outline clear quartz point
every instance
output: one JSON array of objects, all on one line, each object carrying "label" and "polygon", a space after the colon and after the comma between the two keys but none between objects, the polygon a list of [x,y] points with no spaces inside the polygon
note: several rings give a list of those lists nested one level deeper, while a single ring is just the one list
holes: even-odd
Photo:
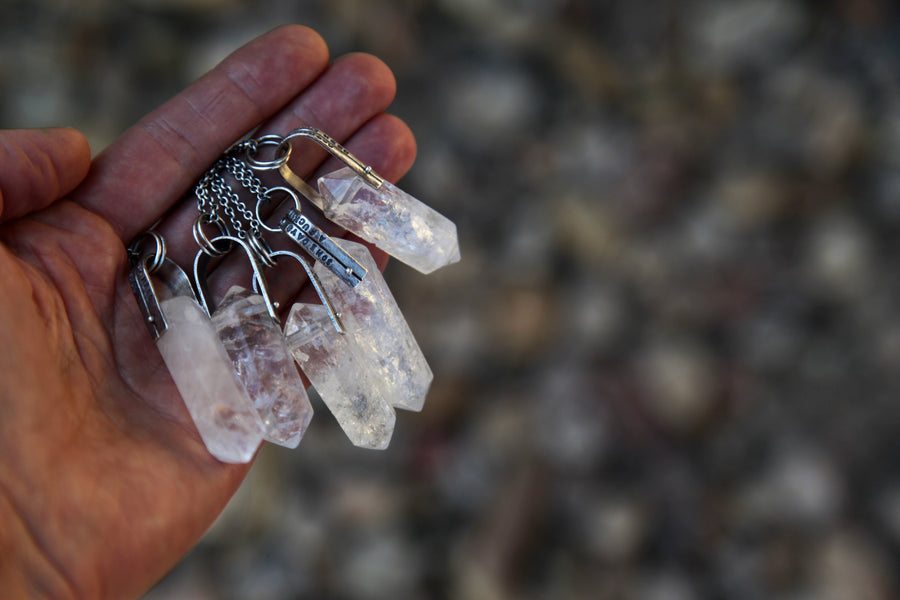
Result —
[{"label": "clear quartz point", "polygon": [[236,285],[231,288],[212,316],[212,323],[246,390],[262,421],[265,440],[290,448],[297,447],[311,420],[313,412],[307,393],[287,347],[279,325],[270,315],[262,297]]},{"label": "clear quartz point", "polygon": [[364,245],[346,240],[334,240],[367,269],[367,276],[355,287],[351,288],[317,262],[313,270],[319,278],[325,293],[337,310],[350,338],[364,357],[363,363],[368,365],[374,379],[382,382],[385,397],[392,406],[407,410],[418,411],[422,409],[433,375],[418,344],[368,249]]},{"label": "clear quartz point", "polygon": [[369,185],[348,166],[319,178],[318,185],[323,204],[321,208],[327,218],[373,244],[392,256],[425,274],[460,260],[456,224],[420,201],[386,181],[377,189]]},{"label": "clear quartz point", "polygon": [[285,325],[285,336],[291,353],[351,442],[356,446],[373,449],[386,449],[393,433],[396,416],[392,407],[385,399],[384,383],[371,368],[366,357],[360,355],[353,337],[336,332],[325,306],[298,303],[293,305]]},{"label": "clear quartz point", "polygon": [[168,326],[156,343],[158,348],[208,451],[218,460],[229,463],[248,463],[263,440],[263,427],[257,412],[250,401],[242,382],[238,379],[230,359],[206,313],[193,299],[187,296],[174,296],[161,302],[160,306]]}]

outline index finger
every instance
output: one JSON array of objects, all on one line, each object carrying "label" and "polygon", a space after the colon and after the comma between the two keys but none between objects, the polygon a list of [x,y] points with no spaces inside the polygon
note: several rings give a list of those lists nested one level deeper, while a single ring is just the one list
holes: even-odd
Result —
[{"label": "index finger", "polygon": [[208,73],[174,98],[144,118],[95,159],[89,177],[71,198],[106,219],[124,242],[152,224],[183,196],[199,175],[233,142],[288,103],[320,75],[328,66],[329,57],[326,44],[316,32],[303,26],[285,26],[255,40],[236,51]]}]

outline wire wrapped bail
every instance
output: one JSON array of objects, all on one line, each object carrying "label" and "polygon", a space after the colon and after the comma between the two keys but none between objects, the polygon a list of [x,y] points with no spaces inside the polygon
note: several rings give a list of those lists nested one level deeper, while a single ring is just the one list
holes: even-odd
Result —
[{"label": "wire wrapped bail", "polygon": [[[283,137],[284,142],[289,143],[296,138],[308,139],[316,143],[357,173],[367,184],[376,189],[380,188],[385,181],[370,166],[365,164],[335,140],[320,130],[312,127],[297,128]],[[286,162],[279,167],[279,171],[285,179],[289,181],[299,178],[288,166]],[[287,176],[285,172],[289,172],[292,177]]]}]

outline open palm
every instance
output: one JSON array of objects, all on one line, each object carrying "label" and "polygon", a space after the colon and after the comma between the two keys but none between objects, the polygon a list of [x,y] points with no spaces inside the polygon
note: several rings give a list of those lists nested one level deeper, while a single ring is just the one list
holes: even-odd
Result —
[{"label": "open palm", "polygon": [[[234,140],[261,123],[263,131],[285,133],[301,125],[325,129],[386,177],[396,180],[411,164],[415,151],[413,137],[402,121],[382,113],[394,96],[394,81],[387,67],[368,55],[350,55],[330,64],[326,44],[311,29],[283,27],[241,48],[195,84],[137,124],[92,162],[84,137],[72,130],[0,131],[0,598],[30,597],[112,599],[136,597],[176,563],[205,532],[242,480],[249,466],[222,464],[207,453],[145,328],[127,281],[126,243],[157,221],[177,261],[196,249],[190,235],[191,206],[179,203],[196,179]],[[296,173],[310,174],[320,167],[326,155],[313,147],[294,150],[291,164]],[[286,279],[275,282],[275,293],[285,302],[300,292],[300,283]],[[228,261],[213,275],[228,278]]]}]

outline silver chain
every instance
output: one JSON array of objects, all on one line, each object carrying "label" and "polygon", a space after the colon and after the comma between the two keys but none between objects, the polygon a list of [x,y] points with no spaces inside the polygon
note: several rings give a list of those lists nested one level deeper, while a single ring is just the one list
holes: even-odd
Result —
[{"label": "silver chain", "polygon": [[[260,222],[258,214],[260,206],[270,201],[270,193],[280,190],[294,194],[284,187],[267,188],[256,174],[258,170],[277,170],[283,177],[291,152],[291,138],[305,138],[313,140],[343,161],[374,187],[381,184],[381,178],[360,162],[330,137],[315,129],[297,129],[286,137],[268,135],[234,144],[204,175],[194,188],[200,219],[194,223],[194,238],[208,256],[220,256],[224,253],[204,234],[203,225],[215,225],[223,236],[237,238],[245,242],[245,249],[254,255],[265,266],[273,266],[276,260],[261,231],[281,231],[348,285],[355,287],[366,275],[366,269],[318,227],[301,214],[299,205],[288,210],[280,225],[280,230],[275,230]],[[257,154],[261,146],[275,146],[277,157],[273,160],[257,160]],[[253,211],[249,208],[240,193],[242,191],[254,201]],[[301,258],[291,254],[301,262],[313,280],[313,273]],[[305,188],[313,189],[307,184],[300,180]],[[286,173],[296,177],[288,168]],[[335,315],[335,324],[341,329]]]},{"label": "silver chain", "polygon": [[246,189],[255,196],[258,201],[264,202],[268,200],[267,194],[262,182],[244,162],[233,155],[226,160],[226,167],[233,177]]},{"label": "silver chain", "polygon": [[234,146],[207,171],[195,187],[194,193],[198,201],[198,211],[210,221],[224,224],[228,229],[230,234],[245,240],[249,232],[254,237],[260,237],[259,222],[255,212],[249,209],[241,197],[229,184],[225,178],[226,173],[230,175],[259,201],[267,200],[266,191],[261,181],[239,157],[249,146],[249,142]]}]

